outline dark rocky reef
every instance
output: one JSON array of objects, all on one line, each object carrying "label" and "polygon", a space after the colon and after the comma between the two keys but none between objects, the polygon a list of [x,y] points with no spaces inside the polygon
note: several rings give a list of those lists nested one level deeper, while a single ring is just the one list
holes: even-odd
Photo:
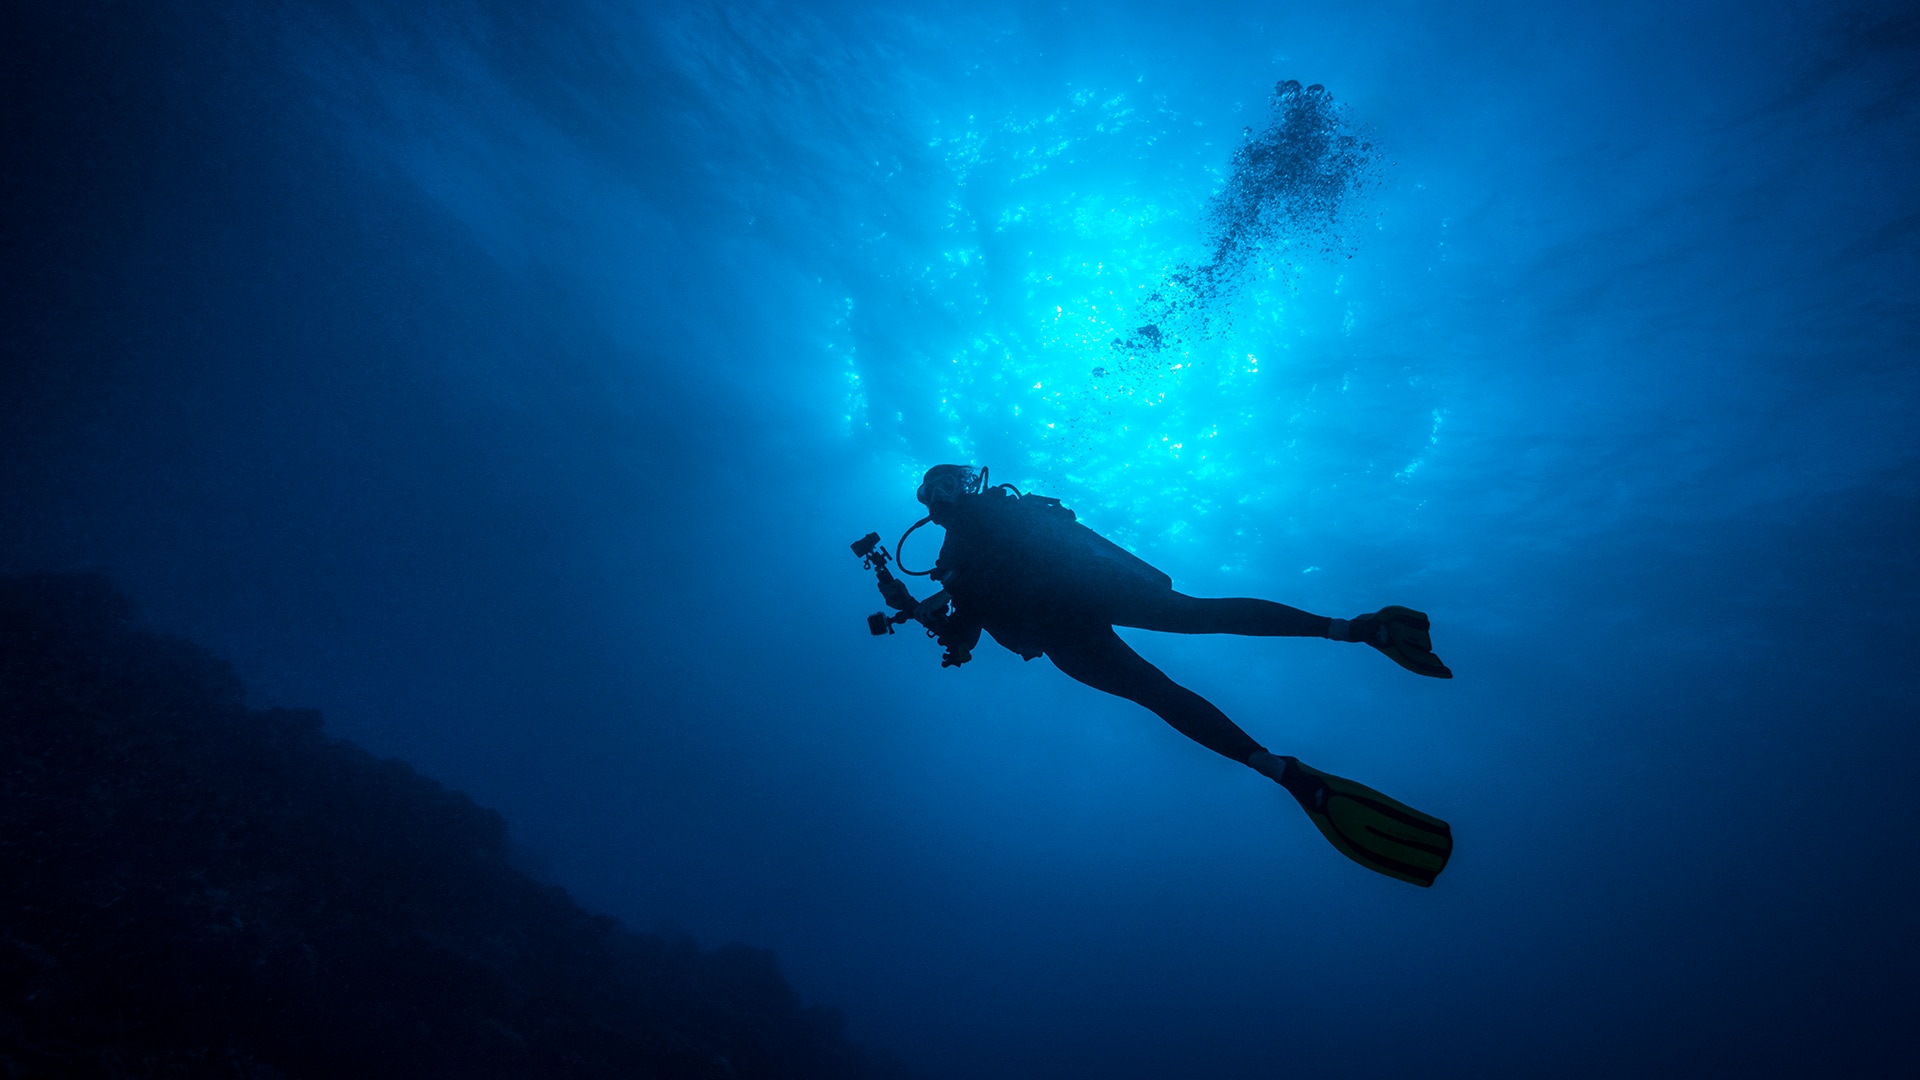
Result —
[{"label": "dark rocky reef", "polygon": [[232,671],[204,650],[133,627],[127,601],[101,577],[0,578],[0,1074],[34,1076],[839,1078],[890,1075],[842,1038],[835,1013],[801,1005],[768,952],[737,945],[709,951],[628,932],[508,866],[505,821],[456,792],[323,733],[316,712],[247,709]]}]

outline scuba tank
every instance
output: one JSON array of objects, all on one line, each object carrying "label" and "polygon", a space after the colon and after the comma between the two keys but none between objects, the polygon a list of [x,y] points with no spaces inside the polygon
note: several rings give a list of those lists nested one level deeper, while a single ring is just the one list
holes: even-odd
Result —
[{"label": "scuba tank", "polygon": [[1041,557],[1051,565],[1047,568],[1071,582],[1102,588],[1159,592],[1172,590],[1171,577],[1124,548],[1077,521],[1077,515],[1057,499],[1028,494],[1018,497],[1014,507],[1028,534],[1040,540],[1047,550]]},{"label": "scuba tank", "polygon": [[1041,654],[1056,628],[1066,623],[1113,622],[1124,609],[1171,593],[1171,577],[1078,521],[1076,514],[1057,499],[1021,493],[1006,484],[964,499],[955,507],[937,569],[932,572],[952,598],[955,611],[980,624],[1003,646],[1031,660]]}]

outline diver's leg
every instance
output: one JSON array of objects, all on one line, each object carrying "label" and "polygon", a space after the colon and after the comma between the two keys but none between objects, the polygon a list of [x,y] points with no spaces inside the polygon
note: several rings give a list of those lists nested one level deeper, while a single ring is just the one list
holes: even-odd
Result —
[{"label": "diver's leg", "polygon": [[1265,600],[1245,598],[1197,598],[1170,590],[1161,593],[1118,597],[1103,606],[1102,615],[1116,625],[1156,631],[1191,634],[1225,633],[1238,635],[1323,637],[1342,642],[1369,644],[1412,672],[1436,678],[1452,678],[1452,673],[1433,652],[1426,614],[1396,605],[1350,619],[1331,619]]},{"label": "diver's leg", "polygon": [[1228,634],[1258,636],[1329,637],[1335,620],[1271,601],[1251,598],[1198,598],[1170,590],[1164,593],[1124,598],[1113,610],[1115,624],[1134,628],[1185,634]]},{"label": "diver's leg", "polygon": [[1044,652],[1061,671],[1086,685],[1130,700],[1154,712],[1178,731],[1207,748],[1244,765],[1262,746],[1217,708],[1197,694],[1179,685],[1135,652],[1108,626],[1097,626],[1056,634]]}]

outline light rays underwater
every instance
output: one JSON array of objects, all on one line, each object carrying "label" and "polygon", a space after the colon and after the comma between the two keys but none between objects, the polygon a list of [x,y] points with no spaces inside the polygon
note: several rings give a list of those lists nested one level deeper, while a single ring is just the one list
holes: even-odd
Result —
[{"label": "light rays underwater", "polygon": [[[499,809],[522,863],[632,927],[772,948],[792,987],[928,1078],[1885,1075],[1920,1000],[1912,919],[1920,679],[1899,634],[1920,593],[1918,220],[1920,22],[1900,4],[1212,5],[456,2],[427,11],[354,0],[250,0],[194,12],[105,0],[10,14],[0,302],[0,574],[85,570],[112,577],[154,626],[230,658],[257,705],[316,709],[337,734]],[[935,462],[969,462],[1066,505],[1197,595],[1266,597],[1337,618],[1400,603],[1425,612],[1454,680],[1417,679],[1370,651],[1318,641],[1127,633],[1139,652],[1273,749],[1386,791],[1453,825],[1455,856],[1431,891],[1379,878],[1332,852],[1283,790],[1187,741],[1147,712],[988,645],[960,672],[918,636],[867,637],[877,596],[846,544],[918,518],[913,488]],[[925,529],[905,556],[924,568],[939,538]]]},{"label": "light rays underwater", "polygon": [[[1288,354],[1302,340],[1351,338],[1357,327],[1356,304],[1343,296],[1345,263],[1377,225],[1366,197],[1379,182],[1380,158],[1323,87],[1286,79],[1231,141],[1193,137],[1207,127],[1137,86],[1109,94],[1080,90],[1042,115],[932,120],[928,149],[946,173],[929,198],[945,197],[939,262],[896,268],[911,283],[904,304],[941,309],[967,328],[948,350],[874,361],[915,367],[914,392],[875,403],[857,364],[849,364],[846,421],[870,429],[875,411],[929,415],[942,440],[914,444],[957,460],[999,460],[1002,479],[1058,493],[1097,515],[1117,537],[1219,551],[1246,550],[1258,528],[1298,496],[1303,468],[1297,421],[1349,385],[1350,375],[1331,387],[1287,377]],[[860,322],[850,299],[845,329],[857,338]],[[1441,414],[1435,409],[1428,444],[1437,442]],[[911,461],[901,463],[902,480],[918,479]],[[1420,466],[1415,457],[1398,474],[1405,480]]]}]

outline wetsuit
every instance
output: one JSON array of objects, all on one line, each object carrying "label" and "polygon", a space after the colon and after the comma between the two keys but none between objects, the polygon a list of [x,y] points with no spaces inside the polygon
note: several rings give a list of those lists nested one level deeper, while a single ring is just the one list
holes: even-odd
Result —
[{"label": "wetsuit", "polygon": [[1326,637],[1332,620],[1264,599],[1200,599],[1173,590],[1169,577],[1075,521],[1072,512],[1054,501],[992,489],[934,505],[933,520],[948,530],[934,573],[952,600],[954,612],[944,639],[970,645],[984,628],[1001,645],[1030,659],[1043,654],[1075,680],[1140,704],[1201,745],[1241,763],[1263,747],[1203,697],[1179,685],[1131,649],[1113,629],[1117,626],[1186,634],[1223,633],[1256,636]]}]

